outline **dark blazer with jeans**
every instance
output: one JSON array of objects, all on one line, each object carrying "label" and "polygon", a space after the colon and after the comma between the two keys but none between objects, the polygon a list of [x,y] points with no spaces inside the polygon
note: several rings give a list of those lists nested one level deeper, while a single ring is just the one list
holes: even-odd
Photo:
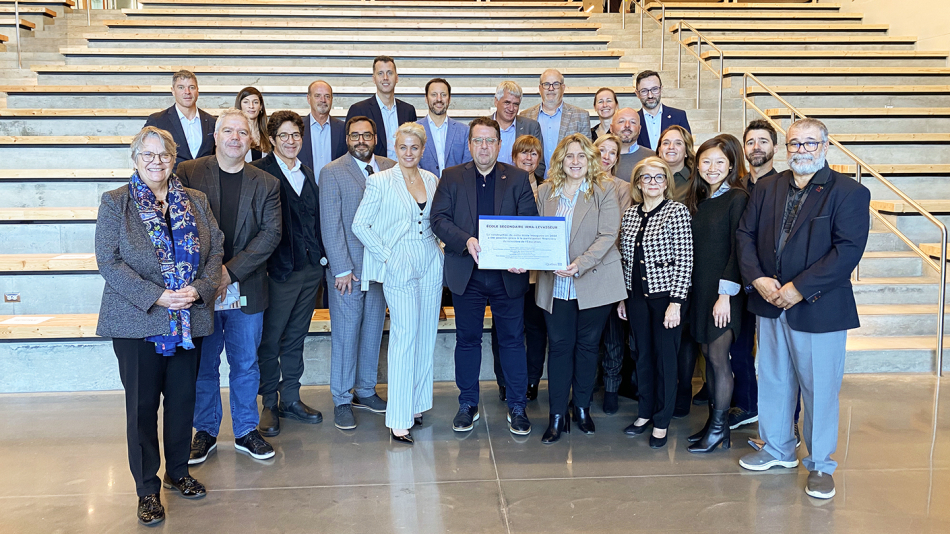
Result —
[{"label": "dark blazer with jeans", "polygon": [[[240,281],[240,294],[246,298],[247,304],[240,309],[248,315],[262,312],[268,305],[268,289],[266,275],[267,260],[280,242],[282,225],[280,201],[280,182],[272,175],[251,165],[245,165],[235,235],[233,241],[234,256],[225,264],[234,281]],[[219,166],[215,155],[183,162],[177,171],[183,185],[197,189],[206,194],[216,221],[220,216],[220,189]]]},{"label": "dark blazer with jeans", "polygon": [[196,158],[193,158],[175,105],[171,107],[148,116],[145,126],[152,126],[170,132],[177,146],[177,151],[174,171],[177,171],[177,166],[184,161],[199,158],[213,154],[215,149],[214,135],[215,117],[198,108],[198,114],[200,118],[202,133],[202,141]]},{"label": "dark blazer with jeans", "polygon": [[781,274],[777,270],[776,251],[781,234],[787,196],[793,176],[790,170],[758,181],[737,230],[737,242],[741,274],[749,296],[748,309],[759,317],[778,318],[783,310],[764,300],[752,286],[753,281],[761,277],[775,278],[783,285],[791,281],[805,299],[785,311],[788,324],[793,330],[811,333],[825,333],[857,328],[859,323],[850,276],[860,260],[866,247],[870,225],[869,207],[870,191],[852,179],[832,170],[827,163],[811,180],[814,186],[807,195],[781,254]]},{"label": "dark blazer with jeans", "polygon": [[[375,95],[369,98],[355,103],[349,108],[346,119],[347,121],[354,116],[366,116],[373,120],[376,126],[377,140],[374,152],[377,156],[387,157],[388,143],[393,142],[392,135],[396,132],[387,132],[381,111]],[[415,108],[411,105],[399,99],[395,99],[398,125],[408,122],[416,122],[418,119]]]}]

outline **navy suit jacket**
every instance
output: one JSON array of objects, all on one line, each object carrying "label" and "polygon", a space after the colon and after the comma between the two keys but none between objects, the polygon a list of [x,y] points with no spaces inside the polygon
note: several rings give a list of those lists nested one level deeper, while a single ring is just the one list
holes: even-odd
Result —
[{"label": "navy suit jacket", "polygon": [[[345,122],[330,116],[329,121],[331,129],[330,137],[331,147],[331,161],[336,159],[347,153],[347,147],[345,137]],[[311,114],[303,118],[304,122],[304,128],[302,134],[302,147],[298,157],[302,164],[312,170],[314,166],[313,155],[312,137],[310,128]],[[319,168],[312,172],[319,173]]]},{"label": "navy suit jacket", "polygon": [[864,253],[870,228],[869,206],[870,192],[866,187],[847,177],[832,170],[827,164],[811,179],[816,186],[808,193],[781,254],[781,274],[777,269],[776,252],[781,233],[789,185],[793,178],[791,170],[758,180],[736,232],[741,275],[749,297],[748,308],[755,316],[778,318],[783,310],[765,301],[752,286],[753,281],[761,277],[776,278],[783,285],[791,281],[804,298],[785,312],[789,327],[800,332],[821,333],[858,328],[859,322],[850,276]]},{"label": "navy suit jacket", "polygon": [[[463,294],[475,268],[475,261],[468,252],[467,241],[476,235],[478,224],[476,182],[478,172],[473,161],[444,170],[433,199],[431,219],[432,230],[445,246],[444,274],[446,285],[454,294]],[[495,172],[495,215],[510,216],[538,216],[536,201],[526,172],[513,166],[497,162]],[[502,276],[507,294],[513,298],[523,296],[529,288],[529,273],[518,274],[502,271]]]},{"label": "navy suit jacket", "polygon": [[215,144],[213,136],[216,118],[202,110],[198,108],[202,130],[202,142],[196,158],[192,158],[191,152],[175,106],[171,107],[148,116],[145,126],[153,126],[170,132],[174,140],[178,146],[174,171],[181,162],[214,154]]},{"label": "navy suit jacket", "polygon": [[[686,112],[679,109],[663,105],[662,108],[661,127],[660,132],[665,131],[669,126],[678,125],[690,132],[692,131],[688,122]],[[648,130],[645,124],[644,109],[638,111],[641,127],[640,133],[637,141],[639,145],[649,148],[653,146],[650,141]]]},{"label": "navy suit jacket", "polygon": [[[374,151],[375,154],[383,157],[387,157],[387,151],[388,143],[392,142],[391,137],[395,132],[387,132],[383,120],[382,113],[376,99],[376,94],[369,98],[353,104],[349,109],[347,115],[347,121],[354,116],[367,116],[373,120],[377,129],[377,142]],[[395,99],[397,118],[399,125],[408,122],[416,122],[418,119],[415,108],[411,105],[399,99]]]},{"label": "navy suit jacket", "polygon": [[[444,167],[448,168],[468,162],[472,160],[468,144],[468,136],[469,128],[464,124],[451,118],[448,118],[444,157],[445,161]],[[433,173],[436,177],[440,177],[443,170],[439,168],[438,156],[427,116],[417,122],[424,127],[426,134],[425,148],[419,166],[423,169]]]}]

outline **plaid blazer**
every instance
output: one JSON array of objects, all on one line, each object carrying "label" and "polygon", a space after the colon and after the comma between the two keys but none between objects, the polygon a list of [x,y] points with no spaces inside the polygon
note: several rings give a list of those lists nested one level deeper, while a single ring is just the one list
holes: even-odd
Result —
[{"label": "plaid blazer", "polygon": [[691,218],[688,208],[680,203],[669,200],[647,219],[643,240],[644,263],[640,264],[636,261],[635,254],[636,237],[643,223],[643,219],[638,211],[639,205],[635,205],[626,210],[621,223],[620,247],[627,290],[633,290],[632,276],[646,277],[648,292],[647,299],[668,296],[675,302],[684,303],[691,287],[693,262],[693,248]]},{"label": "plaid blazer", "polygon": [[[591,121],[589,113],[583,109],[566,103],[562,103],[561,118],[558,136],[558,142],[565,137],[575,133],[580,133],[588,137],[591,130]],[[537,122],[541,107],[542,105],[538,104],[520,113],[520,115],[531,119]]]}]

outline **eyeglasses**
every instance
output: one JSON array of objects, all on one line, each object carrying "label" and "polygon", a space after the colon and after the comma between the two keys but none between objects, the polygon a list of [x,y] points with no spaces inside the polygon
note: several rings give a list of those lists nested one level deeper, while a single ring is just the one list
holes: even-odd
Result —
[{"label": "eyeglasses", "polygon": [[281,141],[286,142],[290,138],[296,141],[301,139],[302,137],[299,132],[289,133],[284,132],[276,135]]},{"label": "eyeglasses", "polygon": [[365,132],[363,133],[349,133],[348,138],[352,141],[358,141],[361,139],[366,141],[370,141],[374,139],[375,134],[370,132]]},{"label": "eyeglasses", "polygon": [[803,143],[799,142],[790,142],[785,144],[788,150],[792,152],[799,152],[802,147],[804,147],[806,152],[815,152],[822,143],[817,141],[807,141]]},{"label": "eyeglasses", "polygon": [[138,154],[141,158],[143,162],[147,163],[151,163],[155,159],[156,155],[162,163],[168,163],[172,161],[175,155],[165,152],[158,154],[151,152],[142,152]]},{"label": "eyeglasses", "polygon": [[560,82],[543,82],[540,84],[543,89],[547,90],[554,89],[558,89],[565,85],[564,83]]},{"label": "eyeglasses", "polygon": [[649,175],[645,174],[640,176],[641,183],[650,183],[661,184],[665,183],[667,178],[665,174],[658,174],[654,176]]},{"label": "eyeglasses", "polygon": [[480,144],[494,145],[499,140],[496,138],[490,137],[488,138],[472,138],[471,141],[474,145],[482,145]]},{"label": "eyeglasses", "polygon": [[658,95],[661,93],[662,86],[659,86],[651,88],[645,88],[637,91],[638,94],[645,97],[649,95],[649,94]]}]

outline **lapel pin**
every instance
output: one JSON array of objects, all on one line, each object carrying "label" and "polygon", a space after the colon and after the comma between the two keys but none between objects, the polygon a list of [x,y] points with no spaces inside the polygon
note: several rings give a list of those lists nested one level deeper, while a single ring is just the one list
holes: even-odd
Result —
[{"label": "lapel pin", "polygon": [[508,177],[506,175],[502,175],[501,179],[504,180]]},{"label": "lapel pin", "polygon": [[823,186],[817,186],[816,188],[816,192],[821,192],[823,190]]}]

